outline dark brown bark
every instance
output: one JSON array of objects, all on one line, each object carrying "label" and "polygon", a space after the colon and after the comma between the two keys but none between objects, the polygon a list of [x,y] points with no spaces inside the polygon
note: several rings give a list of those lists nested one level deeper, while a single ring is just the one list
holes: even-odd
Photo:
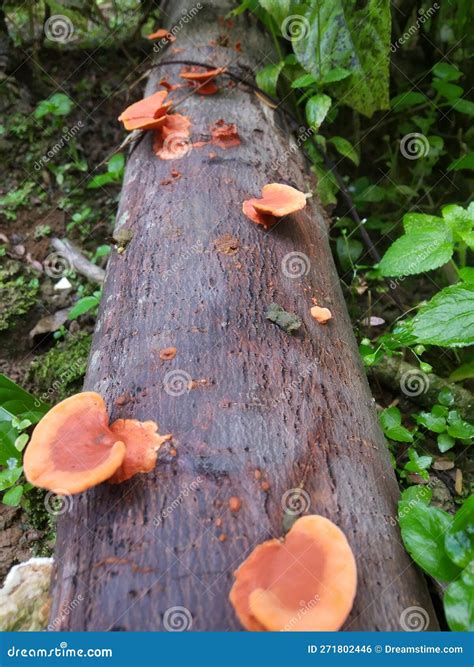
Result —
[{"label": "dark brown bark", "polygon": [[[306,192],[312,188],[304,164],[277,115],[243,88],[224,88],[219,96],[190,98],[178,109],[192,118],[194,140],[209,138],[209,124],[219,119],[237,123],[243,144],[227,151],[212,146],[196,147],[182,160],[163,161],[152,155],[152,137],[147,135],[129,158],[117,222],[134,233],[123,255],[114,253],[110,263],[85,386],[105,395],[113,416],[158,420],[161,433],[173,432],[178,456],[162,454],[155,471],[118,486],[103,485],[74,499],[72,510],[60,518],[52,619],[62,619],[54,627],[70,630],[161,630],[165,610],[182,605],[192,614],[192,630],[235,630],[241,628],[228,601],[234,570],[258,542],[283,534],[285,492],[302,487],[310,500],[308,511],[328,516],[344,530],[354,550],[359,568],[358,594],[346,630],[398,630],[403,609],[421,605],[430,616],[430,629],[437,624],[424,581],[404,551],[395,518],[398,489],[358,353],[328,243],[328,221],[315,198],[303,212],[285,219],[268,233],[241,215],[242,200],[258,195],[265,182],[286,182]],[[232,29],[227,48],[206,46],[224,32],[215,19],[215,1],[179,31],[177,43],[184,50],[177,57],[222,64],[236,60],[242,73],[263,67],[273,57],[269,43],[252,20],[240,18]],[[297,335],[290,336],[265,319],[265,309],[272,301],[299,315],[304,323]],[[329,326],[318,325],[309,315],[312,295],[334,312]],[[302,253],[309,272],[297,280],[288,276],[289,253]],[[167,373],[177,371],[194,387],[178,396],[170,395]],[[154,92],[162,74],[178,76],[179,67],[154,70],[146,91]],[[177,356],[172,362],[159,362],[159,349],[175,345]],[[227,234],[237,239],[238,250],[231,255],[221,251]],[[242,509],[232,515],[227,504],[232,495],[241,499]],[[183,176],[162,186],[175,167]],[[117,408],[116,399],[125,394],[134,399]],[[65,615],[63,609],[80,596],[80,602]],[[179,23],[177,2],[170,25]],[[240,40],[243,55],[231,47]]]}]

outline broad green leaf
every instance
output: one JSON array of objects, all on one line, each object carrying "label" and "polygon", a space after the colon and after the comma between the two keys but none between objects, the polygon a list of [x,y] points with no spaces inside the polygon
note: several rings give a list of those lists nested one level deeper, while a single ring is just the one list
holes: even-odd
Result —
[{"label": "broad green leaf", "polygon": [[445,224],[441,217],[430,215],[413,212],[409,212],[403,216],[403,223],[404,229],[407,234],[414,232],[435,231],[440,231],[444,230]]},{"label": "broad green leaf", "polygon": [[19,467],[9,468],[0,471],[0,491],[7,489],[15,484],[21,475],[23,470],[23,469],[20,465]]},{"label": "broad green leaf", "polygon": [[[460,365],[457,369],[453,371],[449,377],[449,381],[454,382],[459,382],[469,379],[474,378],[474,360]],[[473,277],[473,283],[474,281],[474,275]]]},{"label": "broad green leaf", "polygon": [[99,304],[99,300],[94,296],[87,296],[78,300],[76,304],[72,307],[68,314],[68,319],[73,320],[97,306]]},{"label": "broad green leaf", "polygon": [[323,77],[322,82],[324,84],[328,84],[333,83],[344,80],[351,75],[351,72],[347,69],[339,67],[335,67],[327,72]]},{"label": "broad green leaf", "polygon": [[455,110],[459,112],[469,116],[474,117],[474,102],[461,98],[463,99],[458,99],[453,102],[451,106]]},{"label": "broad green leaf", "polygon": [[397,407],[391,407],[384,410],[380,415],[380,422],[385,436],[398,442],[413,442],[413,436],[411,432],[403,426],[401,424],[401,414]]},{"label": "broad green leaf", "polygon": [[297,36],[293,41],[293,48],[302,66],[320,82],[331,76],[330,72],[337,68],[351,72],[351,76],[331,85],[331,89],[342,102],[367,116],[371,116],[376,110],[388,108],[389,54],[391,23],[389,0],[368,0],[361,9],[356,9],[356,3],[345,0],[322,0],[319,2],[310,4],[304,13],[306,28],[304,37]]},{"label": "broad green leaf", "polygon": [[359,156],[357,152],[353,146],[348,140],[343,137],[337,136],[329,138],[329,142],[333,145],[340,155],[349,159],[357,166],[359,165]]},{"label": "broad green leaf", "polygon": [[429,430],[435,433],[443,433],[446,429],[446,419],[443,417],[438,417],[434,415],[430,412],[422,412],[415,416],[415,419],[418,424],[423,426]]},{"label": "broad green leaf", "polygon": [[414,485],[409,487],[402,492],[401,497],[399,503],[410,503],[421,502],[422,504],[429,505],[432,497],[432,493],[431,489],[427,486],[421,485]]},{"label": "broad green leaf", "polygon": [[464,92],[463,88],[459,86],[445,81],[439,80],[435,80],[432,84],[433,88],[444,97],[447,99],[453,100],[459,98]]},{"label": "broad green leaf", "polygon": [[455,439],[446,433],[443,432],[438,435],[437,440],[438,448],[441,453],[448,451],[454,447],[455,443]]},{"label": "broad green leaf", "polygon": [[260,6],[268,12],[282,30],[282,24],[285,20],[291,13],[290,11],[292,2],[289,0],[259,0]]},{"label": "broad green leaf", "polygon": [[405,546],[412,559],[426,572],[431,576],[441,581],[451,581],[459,574],[460,570],[449,558],[446,553],[444,545],[445,535],[452,523],[452,516],[437,508],[419,503],[414,506],[408,514],[399,516],[402,538]]},{"label": "broad green leaf", "polygon": [[474,564],[471,563],[461,574],[456,581],[452,582],[448,587],[443,598],[445,615],[450,629],[454,631],[474,632]]},{"label": "broad green leaf", "polygon": [[439,62],[433,66],[432,71],[435,76],[446,81],[456,81],[462,76],[462,72],[460,70],[446,62]]},{"label": "broad green leaf", "polygon": [[114,174],[118,176],[122,174],[124,167],[125,163],[125,159],[123,153],[117,153],[109,159],[107,164],[108,172]]},{"label": "broad green leaf", "polygon": [[32,424],[37,423],[46,413],[51,408],[49,406],[22,388],[4,375],[0,373],[0,421],[11,421],[12,417],[17,417],[21,419],[29,419]]},{"label": "broad green leaf", "polygon": [[293,81],[291,85],[292,88],[304,88],[314,84],[316,81],[313,75],[309,74],[304,74]]},{"label": "broad green leaf", "polygon": [[447,430],[448,434],[455,438],[462,440],[468,440],[474,437],[474,425],[462,419],[462,418],[457,410],[451,410],[448,414],[448,428]]},{"label": "broad green leaf", "polygon": [[18,506],[21,500],[23,493],[24,488],[21,484],[8,490],[3,496],[2,501],[5,505],[14,507]]},{"label": "broad green leaf", "polygon": [[402,93],[391,99],[390,104],[392,111],[397,112],[422,104],[429,99],[423,94],[419,92],[413,91],[408,91]]},{"label": "broad green leaf", "polygon": [[456,347],[474,344],[474,285],[460,283],[445,288],[438,293],[425,305],[419,311],[412,321],[411,330],[418,343],[437,345],[443,347]]},{"label": "broad green leaf", "polygon": [[332,172],[317,164],[314,164],[312,168],[316,175],[316,183],[317,181],[316,189],[317,193],[321,200],[323,206],[326,206],[337,203],[336,195],[339,189],[337,182]]},{"label": "broad green leaf", "polygon": [[256,79],[257,84],[264,92],[273,97],[276,97],[277,84],[279,76],[285,64],[282,60],[278,63],[268,65],[259,71],[257,72]]},{"label": "broad green leaf", "polygon": [[469,232],[474,224],[474,210],[471,204],[467,209],[457,205],[445,205],[442,210],[443,219],[444,219],[452,230],[459,233],[464,232]]},{"label": "broad green leaf", "polygon": [[46,99],[41,101],[36,108],[34,115],[39,119],[50,113],[55,116],[65,116],[69,114],[73,107],[73,103],[69,97],[62,93],[55,93]]},{"label": "broad green leaf", "polygon": [[452,524],[445,537],[445,548],[447,553],[453,562],[460,567],[465,567],[472,561],[474,561],[474,495],[471,495],[463,504],[454,517]]},{"label": "broad green leaf", "polygon": [[396,240],[388,249],[379,264],[380,271],[383,276],[397,276],[414,275],[437,268],[444,265],[451,259],[453,252],[453,244],[445,230],[433,230],[431,231],[412,231]]},{"label": "broad green leaf", "polygon": [[470,170],[474,170],[474,151],[458,158],[452,162],[448,166],[448,171],[458,171],[466,169]]},{"label": "broad green leaf", "polygon": [[332,99],[327,95],[323,94],[319,94],[312,97],[307,101],[305,110],[308,123],[313,129],[317,131],[323,122],[332,104]]},{"label": "broad green leaf", "polygon": [[337,237],[336,246],[337,255],[343,270],[346,271],[351,270],[363,252],[364,246],[358,239],[348,238],[344,236]]}]

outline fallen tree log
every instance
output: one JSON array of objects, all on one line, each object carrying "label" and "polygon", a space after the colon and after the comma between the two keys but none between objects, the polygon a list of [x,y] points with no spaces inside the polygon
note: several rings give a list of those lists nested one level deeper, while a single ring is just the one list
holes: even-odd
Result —
[{"label": "fallen tree log", "polygon": [[[136,147],[128,161],[116,226],[134,234],[123,252],[111,256],[85,386],[104,394],[113,416],[158,420],[161,433],[173,432],[175,448],[161,454],[155,471],[118,486],[105,484],[72,500],[70,509],[59,518],[51,625],[62,630],[168,630],[173,623],[192,630],[236,630],[241,628],[228,601],[234,571],[257,543],[284,533],[284,522],[292,512],[321,513],[342,527],[355,553],[359,574],[358,593],[346,630],[400,630],[407,608],[423,607],[429,628],[438,627],[423,577],[413,566],[402,545],[396,520],[398,489],[359,356],[328,244],[328,221],[315,198],[303,211],[282,221],[268,233],[241,215],[242,200],[258,195],[265,182],[286,182],[305,192],[311,189],[305,165],[282,118],[242,85],[225,88],[215,97],[191,96],[177,109],[191,118],[195,143],[209,140],[209,125],[220,119],[237,124],[242,144],[226,150],[210,145],[195,146],[181,160],[163,161],[153,155],[150,132]],[[216,18],[230,9],[224,2],[207,4],[186,24],[179,17],[193,5],[177,2],[173,3],[170,27],[179,24],[179,58],[229,66],[244,78],[266,63],[272,48],[253,20],[240,16],[229,36],[226,46],[208,47],[209,39],[222,45],[223,23]],[[287,334],[265,318],[266,309],[273,301],[302,318],[303,326],[294,336]],[[325,327],[310,318],[311,297],[331,309],[334,319]],[[154,93],[162,76],[176,80],[180,67],[154,68],[145,93]],[[160,361],[159,351],[170,346],[177,348],[175,359]],[[240,511],[231,511],[229,499],[239,498]],[[231,48],[238,41],[244,52]]]}]

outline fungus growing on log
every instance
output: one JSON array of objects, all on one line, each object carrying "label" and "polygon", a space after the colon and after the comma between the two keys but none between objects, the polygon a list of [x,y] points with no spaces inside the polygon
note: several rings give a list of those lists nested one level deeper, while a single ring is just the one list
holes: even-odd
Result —
[{"label": "fungus growing on log", "polygon": [[275,224],[280,218],[300,210],[306,206],[306,195],[293,187],[283,184],[272,183],[265,185],[262,189],[262,198],[252,198],[243,202],[242,211],[249,219],[268,228]]},{"label": "fungus growing on log", "polygon": [[33,485],[53,491],[72,494],[81,492],[107,480],[117,483],[123,481],[140,472],[147,472],[155,466],[158,448],[172,436],[160,436],[157,432],[157,426],[153,421],[141,422],[134,420],[118,420],[110,426],[107,410],[103,398],[95,392],[83,392],[64,400],[51,409],[36,426],[24,456],[24,470],[27,480]]},{"label": "fungus growing on log", "polygon": [[356,591],[357,578],[356,565],[352,550],[343,532],[327,518],[317,515],[299,517],[283,540],[271,539],[257,546],[235,572],[236,580],[230,592],[229,598],[240,621],[247,630],[256,631],[336,631],[341,628],[352,607]]},{"label": "fungus growing on log", "polygon": [[210,126],[211,138],[212,136],[211,143],[221,148],[226,149],[239,145],[241,141],[238,133],[236,124],[230,123],[226,123],[222,118]]},{"label": "fungus growing on log", "polygon": [[164,122],[159,128],[155,135],[153,146],[154,153],[163,160],[178,159],[185,156],[191,150],[190,133],[191,122],[188,117],[177,113],[165,117]]},{"label": "fungus growing on log", "polygon": [[118,118],[119,121],[123,122],[125,129],[129,130],[140,129],[153,129],[161,125],[172,102],[165,102],[168,92],[164,90],[155,93],[127,107]]},{"label": "fungus growing on log", "polygon": [[166,30],[166,29],[161,28],[156,31],[146,36],[147,40],[165,39],[169,41],[169,42],[173,42],[177,39],[176,38],[173,34]]},{"label": "fungus growing on log", "polygon": [[311,307],[310,312],[311,316],[320,324],[326,324],[332,317],[332,313],[328,308],[315,305],[315,306]]},{"label": "fungus growing on log", "polygon": [[224,67],[217,68],[210,70],[203,69],[195,66],[186,68],[181,71],[180,76],[196,87],[196,93],[203,95],[211,95],[218,92],[218,87],[213,80],[217,76],[225,72],[226,68]]}]

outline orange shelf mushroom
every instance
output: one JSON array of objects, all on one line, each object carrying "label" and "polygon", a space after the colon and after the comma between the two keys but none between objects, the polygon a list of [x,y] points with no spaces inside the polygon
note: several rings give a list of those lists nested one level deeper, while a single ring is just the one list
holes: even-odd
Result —
[{"label": "orange shelf mushroom", "polygon": [[270,228],[282,217],[303,209],[306,205],[306,195],[295,188],[284,184],[273,183],[265,185],[262,189],[262,198],[252,198],[243,202],[242,211],[252,221],[262,225],[266,228]]},{"label": "orange shelf mushroom", "polygon": [[161,28],[145,37],[149,40],[163,39],[164,38],[170,42],[175,42],[176,38],[173,34],[166,30],[166,29]]},{"label": "orange shelf mushroom", "polygon": [[202,95],[211,95],[218,92],[218,87],[213,80],[217,76],[225,72],[227,68],[223,67],[208,70],[194,66],[181,70],[180,76],[199,88],[195,91]]},{"label": "orange shelf mushroom", "polygon": [[271,539],[257,546],[235,572],[236,580],[230,592],[229,598],[242,625],[249,631],[336,631],[341,628],[351,610],[356,592],[357,578],[356,564],[352,550],[344,534],[333,522],[320,515],[307,515],[298,519],[283,540]]},{"label": "orange shelf mushroom", "polygon": [[327,324],[328,321],[332,319],[332,314],[330,310],[325,307],[321,307],[315,304],[310,310],[311,315],[318,323],[323,324]]},{"label": "orange shelf mushroom", "polygon": [[163,90],[155,93],[127,107],[118,118],[124,125],[125,129],[129,130],[142,129],[154,129],[161,126],[172,103],[165,101],[169,91]]},{"label": "orange shelf mushroom", "polygon": [[126,480],[138,472],[146,472],[152,469],[156,461],[156,453],[163,442],[171,437],[156,434],[157,425],[150,421],[142,423],[135,420],[118,420],[110,426],[106,407],[103,398],[95,392],[83,392],[61,402],[51,409],[36,426],[24,455],[24,470],[27,480],[33,485],[57,492],[73,494],[81,492],[109,479],[114,482]]}]

